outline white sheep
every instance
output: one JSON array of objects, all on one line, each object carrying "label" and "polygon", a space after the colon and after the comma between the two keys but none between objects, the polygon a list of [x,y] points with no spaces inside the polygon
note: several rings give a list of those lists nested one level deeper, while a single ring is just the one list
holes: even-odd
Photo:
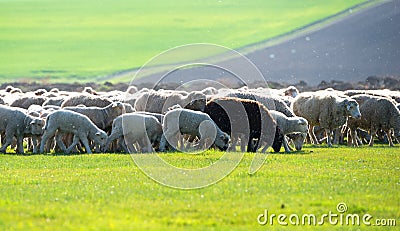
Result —
[{"label": "white sheep", "polygon": [[309,131],[310,136],[315,144],[319,143],[313,131],[315,125],[319,125],[324,128],[327,135],[327,142],[328,146],[332,146],[331,137],[331,131],[345,124],[349,116],[355,118],[360,118],[361,116],[358,103],[355,100],[348,97],[340,97],[335,94],[328,91],[319,91],[321,92],[303,93],[299,94],[293,101],[292,107],[295,114],[308,120],[310,126]]},{"label": "white sheep", "polygon": [[105,107],[66,107],[62,109],[67,110],[68,110],[76,112],[85,115],[99,128],[105,131],[106,131],[110,130],[113,120],[120,115],[124,113],[125,113],[125,107],[123,103],[119,102],[115,102]]},{"label": "white sheep", "polygon": [[[289,117],[282,113],[274,110],[269,110],[270,115],[276,120],[278,128],[279,128],[283,135],[286,135],[300,133],[307,133],[308,129],[308,124],[307,120],[301,117]],[[284,136],[283,141],[284,148],[286,152],[290,152],[291,151],[286,140]],[[303,140],[303,142],[305,137],[303,134]]]},{"label": "white sheep", "polygon": [[174,105],[179,105],[185,108],[202,111],[206,103],[206,97],[202,92],[194,91],[186,95],[182,92],[174,91],[151,91],[143,93],[141,96],[139,96],[135,102],[135,111],[144,111],[165,114],[168,110],[168,108]]},{"label": "white sheep", "polygon": [[109,136],[105,145],[104,151],[107,151],[108,146],[115,140],[123,137],[126,145],[123,145],[124,150],[131,153],[137,151],[134,147],[134,143],[138,142],[141,152],[152,152],[152,145],[157,148],[161,139],[162,133],[162,126],[156,117],[140,113],[128,113],[119,116],[115,118],[112,124],[112,131],[110,136]]},{"label": "white sheep", "polygon": [[167,141],[171,145],[174,150],[177,146],[177,136],[180,134],[186,134],[192,137],[199,137],[200,141],[200,146],[203,146],[207,140],[211,140],[220,150],[225,150],[228,148],[230,139],[229,135],[223,132],[219,128],[210,117],[210,116],[202,112],[179,108],[169,111],[165,114],[163,126],[164,126],[164,133],[161,139],[160,146],[160,151],[165,151],[167,146]]},{"label": "white sheep", "polygon": [[[392,100],[383,97],[360,95],[356,95],[351,98],[355,98],[357,100],[361,99],[364,101],[360,105],[360,110],[362,114],[362,118],[357,120],[349,119],[348,126],[351,131],[352,144],[358,147],[356,129],[359,128],[370,130],[371,138],[369,144],[372,147],[374,143],[374,137],[378,129],[382,129],[386,133],[390,146],[394,146],[391,136],[391,129],[393,129],[395,138],[400,142],[400,111],[396,107]],[[365,97],[370,98],[365,101]]]},{"label": "white sheep", "polygon": [[[74,147],[78,144],[79,140],[83,143],[87,153],[91,154],[92,153],[89,146],[89,142],[88,138],[94,141],[97,145],[103,146],[107,139],[107,135],[104,131],[100,129],[86,116],[72,111],[64,110],[59,110],[54,112],[47,116],[45,129],[40,146],[40,153],[44,153],[44,147],[46,143],[49,138],[54,136],[57,131],[56,139],[57,143],[64,152],[68,154]],[[61,134],[71,133],[75,136],[73,138],[73,142],[67,149],[61,139]]]},{"label": "white sheep", "polygon": [[63,101],[62,105],[61,106],[62,108],[72,106],[76,106],[81,104],[86,106],[88,107],[92,106],[101,107],[105,107],[111,104],[113,102],[112,101],[106,98],[86,93],[81,93],[79,94],[73,94]]},{"label": "white sheep", "polygon": [[36,153],[36,140],[37,136],[39,136],[43,133],[44,119],[34,117],[27,114],[26,115],[26,111],[19,108],[10,107],[0,105],[0,132],[5,132],[5,141],[0,149],[0,152],[5,153],[8,146],[12,144],[14,136],[17,140],[17,153],[24,153],[23,144],[23,138],[25,137],[32,136],[33,140],[34,149],[34,153]]}]

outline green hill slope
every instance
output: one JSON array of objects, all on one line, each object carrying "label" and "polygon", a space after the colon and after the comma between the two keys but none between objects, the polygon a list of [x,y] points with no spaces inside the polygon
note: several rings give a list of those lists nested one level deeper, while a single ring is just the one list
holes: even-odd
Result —
[{"label": "green hill slope", "polygon": [[359,0],[333,0],[329,1],[319,0],[302,1],[298,0],[267,1],[263,0],[245,1],[222,0],[218,1],[169,1],[155,0],[151,1],[125,0],[87,0],[83,1],[73,0],[0,0],[0,83],[18,79],[40,79],[53,82],[88,81],[95,81],[97,77],[119,71],[141,66],[152,57],[165,50],[173,47],[190,43],[213,43],[233,48],[237,48],[279,35],[333,14],[363,1]]}]

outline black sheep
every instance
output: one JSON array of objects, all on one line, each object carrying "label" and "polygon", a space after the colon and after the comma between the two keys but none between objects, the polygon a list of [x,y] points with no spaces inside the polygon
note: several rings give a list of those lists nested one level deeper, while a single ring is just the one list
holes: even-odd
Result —
[{"label": "black sheep", "polygon": [[[256,152],[261,144],[265,143],[267,147],[271,145],[273,141],[276,128],[276,122],[270,115],[267,108],[258,102],[253,100],[242,99],[230,97],[226,97],[222,98],[211,99],[206,105],[204,112],[210,116],[221,130],[232,136],[237,137],[242,136],[242,142],[247,142],[247,152]],[[257,141],[253,144],[254,139]],[[264,152],[266,148],[262,150]]]}]

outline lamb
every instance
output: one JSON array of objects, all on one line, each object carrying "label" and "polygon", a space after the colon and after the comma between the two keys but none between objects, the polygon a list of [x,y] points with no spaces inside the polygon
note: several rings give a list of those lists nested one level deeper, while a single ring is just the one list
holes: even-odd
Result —
[{"label": "lamb", "polygon": [[63,102],[61,106],[62,108],[70,106],[76,106],[81,104],[86,106],[88,107],[92,106],[101,107],[105,107],[111,104],[112,102],[111,100],[90,94],[85,93],[87,94],[82,93],[82,94],[73,95],[68,98]]},{"label": "lamb", "polygon": [[[282,113],[274,110],[270,110],[269,112],[271,116],[275,119],[279,128],[283,135],[285,135],[297,133],[307,133],[308,129],[308,124],[307,120],[301,117],[288,117]],[[285,138],[283,138],[283,144],[286,152],[290,152],[290,149]],[[302,137],[305,138],[304,134]]]},{"label": "lamb", "polygon": [[107,151],[108,146],[115,140],[124,137],[125,142],[127,146],[123,146],[125,151],[130,153],[137,152],[133,145],[136,142],[138,142],[142,152],[152,152],[152,143],[155,148],[159,145],[163,131],[162,130],[162,126],[156,117],[149,115],[142,114],[138,113],[128,113],[119,116],[115,118],[112,124],[112,130],[111,134],[108,138],[106,143],[104,147],[104,151]]},{"label": "lamb", "polygon": [[304,118],[309,122],[310,126],[309,132],[314,144],[319,144],[313,130],[315,125],[319,125],[324,128],[327,135],[327,143],[330,148],[332,146],[331,137],[331,131],[345,124],[349,116],[355,118],[360,118],[361,116],[358,103],[355,100],[348,97],[340,97],[335,94],[328,91],[322,91],[318,93],[301,93],[293,100],[292,108],[295,114]]},{"label": "lamb", "polygon": [[62,109],[67,110],[68,110],[80,113],[81,114],[85,115],[99,128],[106,132],[110,130],[111,130],[112,123],[115,118],[124,113],[125,113],[125,109],[124,104],[119,102],[116,102],[102,108],[98,107],[66,107]]},{"label": "lamb", "polygon": [[394,146],[391,136],[391,129],[393,129],[395,138],[399,143],[400,139],[400,111],[396,107],[391,100],[381,97],[369,96],[370,98],[364,101],[360,106],[360,110],[363,115],[360,120],[349,119],[348,126],[351,131],[352,142],[354,146],[358,146],[356,139],[357,139],[356,129],[359,128],[370,130],[371,136],[369,146],[373,146],[374,142],[374,137],[378,129],[382,129],[386,133],[390,146]]},{"label": "lamb", "polygon": [[[250,100],[229,97],[215,98],[207,103],[204,112],[208,114],[215,122],[220,129],[235,139],[242,137],[241,143],[246,144],[247,142],[247,152],[257,152],[260,143],[265,143],[266,145],[262,152],[265,152],[268,147],[272,144],[276,130],[276,121],[271,116],[267,108],[259,102]],[[253,139],[258,140],[254,145]]]},{"label": "lamb", "polygon": [[210,116],[205,113],[197,111],[186,109],[179,108],[169,111],[165,114],[163,126],[165,131],[161,139],[160,146],[160,151],[166,151],[167,142],[171,145],[174,150],[177,146],[177,134],[187,134],[192,137],[196,137],[196,136],[200,138],[200,146],[210,139],[212,140],[213,144],[221,150],[224,151],[228,148],[230,139],[229,135],[222,131],[221,130],[210,117]]},{"label": "lamb", "polygon": [[[40,146],[40,153],[44,153],[44,147],[46,143],[49,138],[54,136],[57,131],[56,139],[57,143],[63,151],[67,154],[78,144],[79,140],[83,143],[87,153],[91,154],[88,138],[92,140],[97,144],[103,147],[107,139],[107,134],[96,126],[87,116],[72,111],[66,110],[59,110],[54,112],[47,116],[45,129]],[[66,133],[71,133],[75,136],[73,138],[73,142],[67,149],[61,139],[61,135]]]},{"label": "lamb", "polygon": [[36,140],[37,136],[40,136],[43,132],[44,120],[40,118],[36,118],[32,116],[27,115],[25,111],[19,108],[15,108],[6,106],[0,106],[0,132],[5,132],[5,141],[0,149],[0,152],[5,153],[8,146],[13,142],[13,138],[16,137],[17,141],[17,153],[24,154],[23,143],[23,138],[28,136],[32,136],[34,140],[34,153],[36,153]]},{"label": "lamb", "polygon": [[168,111],[168,108],[174,105],[178,104],[185,108],[194,110],[203,111],[206,103],[206,96],[200,92],[194,91],[187,95],[186,96],[177,92],[171,92],[169,93],[165,91],[164,92],[160,91],[152,91],[144,93],[138,97],[135,103],[135,111],[144,111],[157,113],[164,114]]}]

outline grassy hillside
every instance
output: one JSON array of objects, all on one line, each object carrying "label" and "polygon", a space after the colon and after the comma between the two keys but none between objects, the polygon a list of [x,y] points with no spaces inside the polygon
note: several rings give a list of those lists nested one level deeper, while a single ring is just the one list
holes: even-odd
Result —
[{"label": "grassy hillside", "polygon": [[172,1],[152,0],[148,1],[130,0],[11,0],[0,0],[0,83],[20,79],[40,78],[44,81],[61,82],[79,81],[83,82],[92,81],[99,76],[103,76],[118,71],[141,66],[152,57],[167,49],[189,43],[214,43],[233,48],[237,48],[287,32],[338,12],[363,1],[359,0],[311,0],[307,1],[297,0],[267,1],[263,0],[245,1],[223,0],[192,1],[178,0]]},{"label": "grassy hillside", "polygon": [[[313,214],[319,216],[330,211],[337,214],[337,205],[341,202],[347,203],[348,211],[342,214],[372,215],[371,224],[375,224],[376,219],[397,219],[397,226],[400,221],[399,202],[399,170],[400,158],[397,147],[378,146],[377,147],[347,148],[348,147],[330,148],[307,146],[302,152],[295,155],[269,154],[267,161],[256,175],[247,174],[252,155],[247,153],[237,168],[229,175],[217,184],[202,189],[192,190],[179,190],[166,187],[154,182],[144,175],[133,162],[129,155],[105,154],[61,156],[39,155],[28,156],[0,155],[0,230],[7,230],[186,230],[190,229],[199,230],[281,230],[282,226],[276,223],[272,225],[260,226],[256,218],[268,208],[269,214]],[[207,166],[218,159],[221,153],[210,151],[201,155],[163,154],[164,158],[176,166],[189,167]],[[331,225],[326,218],[324,224],[319,227],[324,230],[387,230],[394,227]],[[313,230],[317,227],[312,225],[300,226],[288,225],[289,230]]]}]

